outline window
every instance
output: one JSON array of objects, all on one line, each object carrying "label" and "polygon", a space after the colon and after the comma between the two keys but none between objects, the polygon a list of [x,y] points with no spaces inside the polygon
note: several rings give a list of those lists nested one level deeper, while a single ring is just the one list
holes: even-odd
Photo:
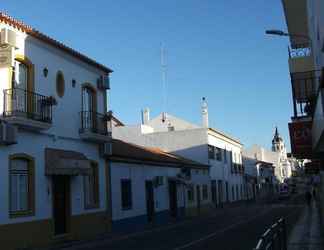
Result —
[{"label": "window", "polygon": [[17,60],[16,59],[14,63],[13,74],[13,81],[12,85],[14,89],[19,89],[19,91],[15,91],[13,95],[13,102],[14,107],[13,108],[17,111],[22,112],[26,112],[27,110],[27,97],[26,92],[28,89],[28,66],[22,62]]},{"label": "window", "polygon": [[127,179],[122,179],[121,182],[121,193],[122,209],[124,210],[128,210],[132,208],[132,195],[131,180]]},{"label": "window", "polygon": [[99,207],[99,192],[98,169],[98,165],[96,162],[92,162],[91,165],[91,170],[89,174],[84,176],[84,193],[85,207],[86,209]]},{"label": "window", "polygon": [[24,63],[18,60],[15,60],[14,64],[13,79],[13,87],[25,90],[27,90],[28,74],[28,66]]},{"label": "window", "polygon": [[65,89],[65,85],[64,76],[62,72],[60,71],[58,71],[56,77],[56,87],[57,95],[62,98],[64,95]]},{"label": "window", "polygon": [[211,195],[212,201],[215,205],[217,202],[217,191],[216,180],[211,180]]},{"label": "window", "polygon": [[234,184],[232,187],[232,201],[235,201],[235,195]]},{"label": "window", "polygon": [[216,160],[221,161],[222,161],[222,149],[221,149],[217,147],[215,148],[216,150]]},{"label": "window", "polygon": [[193,202],[194,200],[194,188],[193,187],[189,187],[187,192],[188,196],[188,200],[189,202]]},{"label": "window", "polygon": [[230,157],[230,161],[231,171],[233,174],[234,169],[233,162],[233,152],[231,151],[229,151]]},{"label": "window", "polygon": [[95,93],[94,89],[86,85],[82,89],[82,111],[95,111],[96,107]]},{"label": "window", "polygon": [[208,186],[207,185],[203,185],[202,190],[202,196],[203,200],[207,200],[208,198]]},{"label": "window", "polygon": [[239,188],[237,184],[236,187],[236,200],[239,200]]},{"label": "window", "polygon": [[215,159],[215,147],[210,145],[208,145],[208,158],[211,159]]},{"label": "window", "polygon": [[243,198],[243,185],[241,183],[240,187],[240,191],[241,199]]},{"label": "window", "polygon": [[10,202],[9,207],[9,212],[11,217],[15,217],[32,215],[34,211],[34,160],[32,157],[22,154],[18,154],[9,157],[9,198]]},{"label": "window", "polygon": [[228,150],[224,149],[224,163],[227,163],[227,151]]}]

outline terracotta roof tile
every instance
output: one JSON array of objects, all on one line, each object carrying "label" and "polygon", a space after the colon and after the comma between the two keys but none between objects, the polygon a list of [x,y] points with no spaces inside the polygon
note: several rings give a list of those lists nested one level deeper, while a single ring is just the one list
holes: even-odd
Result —
[{"label": "terracotta roof tile", "polygon": [[114,71],[111,70],[111,69],[99,63],[94,60],[75,50],[52,38],[44,34],[28,25],[23,22],[16,19],[2,12],[0,12],[0,22],[2,22],[7,24],[21,31],[25,32],[25,33],[38,39],[58,49],[62,50],[67,53],[74,57],[78,58],[80,60],[101,70],[102,70],[108,74]]},{"label": "terracotta roof tile", "polygon": [[209,166],[190,160],[174,154],[168,153],[158,148],[145,147],[130,143],[115,139],[113,139],[112,144],[112,157],[118,157],[137,160],[154,162],[161,163],[192,166],[204,168],[208,168]]}]

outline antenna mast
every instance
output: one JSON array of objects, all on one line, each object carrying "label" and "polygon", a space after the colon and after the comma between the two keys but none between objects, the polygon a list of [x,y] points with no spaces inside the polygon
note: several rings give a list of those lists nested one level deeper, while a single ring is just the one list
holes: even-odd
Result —
[{"label": "antenna mast", "polygon": [[166,83],[167,65],[165,59],[166,55],[166,51],[162,42],[161,45],[161,62],[162,80],[162,86],[163,104],[162,121],[165,122],[167,118],[166,119],[167,103],[167,91],[166,87],[167,83]]}]

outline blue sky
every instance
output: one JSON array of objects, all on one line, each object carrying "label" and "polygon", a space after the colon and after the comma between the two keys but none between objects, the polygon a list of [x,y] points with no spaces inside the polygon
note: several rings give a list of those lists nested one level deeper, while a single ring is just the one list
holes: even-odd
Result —
[{"label": "blue sky", "polygon": [[200,106],[201,97],[206,96],[209,107],[210,125],[239,138],[247,146],[257,143],[269,148],[276,124],[289,146],[288,128],[287,124],[292,114],[291,91],[287,59],[287,40],[279,37],[267,37],[263,32],[268,28],[286,29],[281,0],[251,0],[247,1],[231,0],[166,0],[162,1],[144,0],[139,1],[123,0],[114,1],[110,0],[81,1],[73,0],[65,1],[35,0],[31,1],[11,0],[1,0],[0,9],[106,65],[112,68],[114,72],[111,78],[110,106],[117,117],[126,123],[140,123],[140,110],[145,107],[150,107],[152,117],[163,111],[162,80],[160,62],[160,43],[164,43],[167,51],[166,60],[168,65],[167,80],[167,112],[196,123],[201,123]]}]

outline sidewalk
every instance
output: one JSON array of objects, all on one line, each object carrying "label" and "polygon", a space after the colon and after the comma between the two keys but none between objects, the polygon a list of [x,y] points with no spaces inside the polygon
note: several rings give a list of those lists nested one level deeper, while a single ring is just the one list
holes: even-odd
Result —
[{"label": "sidewalk", "polygon": [[292,230],[288,239],[288,250],[324,250],[322,235],[320,224],[320,210],[316,201],[313,201],[310,207],[305,207],[303,213]]}]

